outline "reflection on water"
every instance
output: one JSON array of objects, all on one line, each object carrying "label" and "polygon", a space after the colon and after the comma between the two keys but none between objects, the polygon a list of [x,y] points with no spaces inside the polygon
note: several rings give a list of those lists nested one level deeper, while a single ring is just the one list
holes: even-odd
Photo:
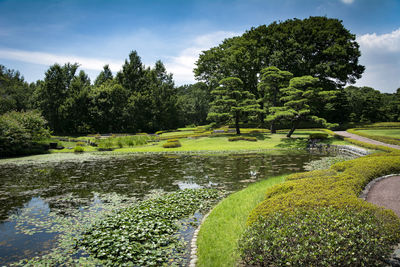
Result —
[{"label": "reflection on water", "polygon": [[56,233],[38,233],[30,235],[16,233],[15,222],[6,220],[11,214],[20,213],[28,209],[31,216],[46,216],[50,210],[62,212],[73,207],[78,210],[98,202],[96,194],[114,193],[131,197],[143,198],[151,190],[175,191],[181,189],[207,187],[224,189],[228,191],[236,191],[244,187],[248,184],[271,176],[294,172],[303,171],[303,164],[322,156],[305,153],[292,153],[281,155],[257,154],[225,155],[215,156],[195,155],[171,156],[159,154],[141,156],[137,155],[91,158],[85,160],[61,162],[59,161],[43,163],[14,164],[10,163],[0,165],[0,222],[0,263],[5,264],[15,260],[33,256],[51,247]]}]

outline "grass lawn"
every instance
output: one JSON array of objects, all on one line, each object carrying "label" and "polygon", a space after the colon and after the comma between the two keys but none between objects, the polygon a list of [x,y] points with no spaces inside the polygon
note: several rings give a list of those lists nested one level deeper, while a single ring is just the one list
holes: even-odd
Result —
[{"label": "grass lawn", "polygon": [[197,244],[198,248],[197,252],[198,258],[198,262],[197,266],[236,266],[236,263],[239,258],[236,252],[237,244],[239,238],[245,227],[247,218],[249,214],[265,197],[265,192],[267,188],[284,181],[285,176],[278,176],[269,178],[260,182],[253,184],[246,188],[229,196],[223,200],[214,208],[201,227],[198,237]]},{"label": "grass lawn", "polygon": [[[113,152],[127,153],[144,152],[169,152],[224,151],[253,151],[275,149],[288,149],[305,148],[307,143],[307,139],[310,133],[323,132],[318,130],[299,130],[294,133],[291,138],[286,138],[286,132],[280,132],[276,134],[264,133],[265,132],[253,133],[258,129],[243,129],[242,131],[244,136],[252,136],[257,138],[257,142],[245,141],[236,141],[232,142],[228,141],[229,137],[235,136],[235,133],[211,134],[206,137],[189,137],[197,134],[192,131],[179,131],[160,134],[161,142],[151,142],[145,145],[131,146],[125,146],[121,148],[115,147]],[[163,145],[167,139],[173,139],[178,137],[182,146],[177,148],[164,148]],[[53,152],[73,152],[76,143],[72,142],[62,142],[66,148],[62,150],[53,150]],[[329,137],[324,143],[339,145],[350,144],[345,141]],[[97,148],[89,146],[83,146],[86,152],[96,151]],[[80,140],[85,139],[85,137],[81,137]]]},{"label": "grass lawn", "polygon": [[356,129],[357,132],[365,133],[369,135],[382,136],[383,136],[400,139],[400,129],[361,129],[363,130]]}]

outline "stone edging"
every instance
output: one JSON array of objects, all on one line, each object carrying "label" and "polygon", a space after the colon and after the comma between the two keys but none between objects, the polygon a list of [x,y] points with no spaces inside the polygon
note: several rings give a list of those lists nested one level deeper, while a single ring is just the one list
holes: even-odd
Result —
[{"label": "stone edging", "polygon": [[308,148],[308,149],[313,150],[319,150],[332,151],[336,151],[340,153],[349,154],[357,156],[364,156],[372,153],[366,149],[360,148],[354,146],[348,145],[333,145],[317,143],[315,144],[311,144]]},{"label": "stone edging", "polygon": [[368,199],[367,198],[367,196],[373,185],[382,180],[388,178],[395,176],[400,176],[400,174],[392,174],[388,175],[380,177],[377,178],[368,183],[362,192],[359,197],[360,198],[364,200]]},{"label": "stone edging", "polygon": [[197,256],[197,239],[199,231],[202,225],[214,208],[212,208],[202,219],[199,225],[195,231],[193,235],[190,246],[191,247],[190,252],[190,260],[189,267],[195,267],[198,259]]},{"label": "stone edging", "polygon": [[[400,176],[400,174],[391,174],[385,176],[379,177],[375,179],[368,183],[366,187],[364,189],[359,197],[365,201],[366,201],[368,194],[372,187],[378,182],[387,178],[393,177],[396,176]],[[394,250],[392,254],[390,259],[386,262],[390,265],[388,266],[396,267],[400,266],[400,244],[399,244],[393,248]]]}]

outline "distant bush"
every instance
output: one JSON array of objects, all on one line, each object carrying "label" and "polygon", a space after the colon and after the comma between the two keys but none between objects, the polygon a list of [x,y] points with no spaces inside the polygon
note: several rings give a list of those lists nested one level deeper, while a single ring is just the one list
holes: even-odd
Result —
[{"label": "distant bush", "polygon": [[310,133],[309,135],[309,139],[319,139],[321,140],[326,139],[328,138],[328,134],[326,133]]},{"label": "distant bush", "polygon": [[175,139],[171,139],[169,140],[165,143],[163,145],[164,148],[174,148],[181,147],[181,142],[180,144],[179,140]]},{"label": "distant bush", "polygon": [[236,136],[228,138],[228,141],[232,142],[233,141],[250,141],[254,142],[258,140],[257,139],[256,137],[240,136]]},{"label": "distant bush", "polygon": [[84,142],[78,142],[77,141],[76,146],[81,146],[82,147],[86,145]]},{"label": "distant bush", "polygon": [[84,148],[81,146],[75,146],[74,149],[75,154],[76,153],[80,153],[84,152]]},{"label": "distant bush", "polygon": [[11,111],[0,116],[0,157],[13,156],[33,153],[44,152],[44,146],[39,144],[44,140],[50,137],[50,132],[46,127],[46,121],[37,111],[19,112]]}]

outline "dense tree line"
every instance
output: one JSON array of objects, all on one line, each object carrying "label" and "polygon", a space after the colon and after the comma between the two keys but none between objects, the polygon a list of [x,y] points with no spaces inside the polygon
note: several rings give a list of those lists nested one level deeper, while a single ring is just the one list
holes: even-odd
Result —
[{"label": "dense tree line", "polygon": [[240,36],[226,39],[219,45],[201,53],[194,70],[198,83],[176,87],[172,78],[161,61],[157,61],[153,67],[145,67],[136,51],[132,51],[119,72],[114,76],[107,64],[92,83],[77,63],[54,64],[46,71],[44,79],[31,84],[27,83],[18,71],[10,70],[0,64],[0,114],[12,111],[22,111],[37,109],[47,121],[50,128],[55,134],[70,134],[120,132],[152,132],[189,125],[202,125],[212,122],[234,125],[238,128],[239,123],[251,124],[261,127],[269,127],[272,132],[281,127],[294,129],[300,122],[309,121],[319,126],[335,123],[389,121],[399,121],[400,111],[400,88],[393,94],[381,93],[373,88],[365,87],[343,86],[354,83],[365,70],[358,62],[360,51],[354,35],[344,28],[341,21],[324,17],[311,17],[303,20],[294,19],[250,29]]}]

